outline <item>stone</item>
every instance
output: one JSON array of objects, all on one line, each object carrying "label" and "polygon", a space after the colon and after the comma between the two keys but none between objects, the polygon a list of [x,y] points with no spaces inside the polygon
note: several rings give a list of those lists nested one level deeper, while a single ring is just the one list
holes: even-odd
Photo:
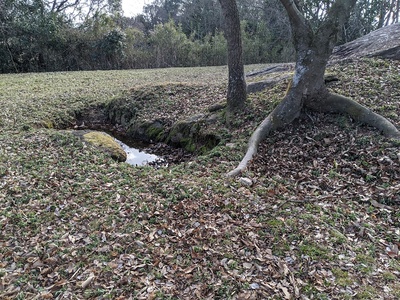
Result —
[{"label": "stone", "polygon": [[383,27],[348,43],[335,47],[330,58],[331,62],[336,60],[347,59],[355,59],[361,57],[377,57],[396,60],[400,60],[400,22],[392,25]]},{"label": "stone", "polygon": [[252,186],[253,183],[251,179],[245,177],[241,177],[239,180],[239,182],[243,185],[248,186]]}]

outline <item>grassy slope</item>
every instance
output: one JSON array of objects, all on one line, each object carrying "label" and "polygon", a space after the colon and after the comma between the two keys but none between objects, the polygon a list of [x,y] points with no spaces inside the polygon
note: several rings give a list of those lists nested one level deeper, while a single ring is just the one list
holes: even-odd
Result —
[{"label": "grassy slope", "polygon": [[[226,79],[226,67],[138,71],[82,72],[42,74],[0,75],[0,298],[32,299],[37,298],[81,299],[85,298],[136,299],[279,299],[302,295],[313,299],[398,299],[400,295],[399,233],[400,150],[398,144],[384,139],[373,131],[353,123],[346,117],[308,114],[302,123],[296,123],[272,137],[260,147],[260,153],[246,174],[255,184],[250,187],[242,186],[237,180],[224,178],[223,174],[235,166],[242,154],[249,134],[284,93],[285,83],[265,92],[250,96],[249,108],[238,119],[235,129],[230,132],[219,122],[216,129],[223,133],[223,143],[207,155],[169,169],[135,168],[114,161],[65,132],[41,128],[73,123],[75,113],[89,106],[103,104],[116,97],[129,97],[131,88],[138,90],[162,84],[165,95],[159,99],[160,105],[181,106],[184,115],[199,113],[198,102],[204,102],[204,107],[224,98],[223,85]],[[342,80],[332,88],[371,106],[400,126],[399,63],[370,60],[345,66],[337,66],[330,71]],[[174,85],[164,85],[167,81],[194,84],[193,93],[173,93]],[[147,105],[144,114],[152,114]]]}]

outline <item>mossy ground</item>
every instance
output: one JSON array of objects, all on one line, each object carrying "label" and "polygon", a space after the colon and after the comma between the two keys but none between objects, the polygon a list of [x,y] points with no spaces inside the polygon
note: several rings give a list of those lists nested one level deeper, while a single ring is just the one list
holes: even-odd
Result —
[{"label": "mossy ground", "polygon": [[[145,99],[141,113],[144,119],[156,115],[171,120],[192,115],[225,98],[226,67],[218,68],[179,69],[8,75],[1,75],[0,114],[0,299],[60,298],[65,299],[261,299],[278,299],[304,297],[319,299],[397,299],[400,293],[399,232],[400,149],[398,143],[385,139],[371,129],[354,124],[349,118],[308,113],[301,120],[275,134],[261,145],[259,153],[244,176],[252,178],[253,186],[243,186],[235,179],[227,179],[224,174],[234,168],[243,155],[249,135],[285,92],[286,82],[267,91],[249,96],[248,106],[229,129],[220,120],[213,125],[222,138],[221,143],[210,152],[191,161],[165,168],[135,167],[116,162],[95,148],[84,144],[78,137],[55,128],[74,125],[76,115],[89,106],[106,105],[115,98],[128,97],[141,89],[162,90],[159,100]],[[400,126],[399,62],[365,60],[332,67],[330,71],[341,79],[330,88],[370,106]],[[163,84],[168,80],[179,84]]]},{"label": "mossy ground", "polygon": [[115,140],[113,137],[103,132],[94,131],[90,131],[82,135],[83,140],[103,150],[107,153],[114,159],[118,161],[123,162],[126,160],[127,156],[125,152],[119,144]]}]

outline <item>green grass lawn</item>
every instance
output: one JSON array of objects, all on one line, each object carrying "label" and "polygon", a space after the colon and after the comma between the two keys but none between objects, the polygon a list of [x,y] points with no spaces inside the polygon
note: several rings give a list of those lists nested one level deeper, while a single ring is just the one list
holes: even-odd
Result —
[{"label": "green grass lawn", "polygon": [[[183,118],[207,109],[207,105],[224,100],[227,73],[226,67],[147,70],[76,72],[0,75],[0,299],[291,299],[295,298],[312,299],[398,299],[400,295],[400,266],[398,250],[400,243],[400,147],[398,142],[385,139],[372,129],[361,126],[345,116],[307,113],[287,128],[274,134],[260,146],[259,153],[243,176],[252,180],[252,186],[242,185],[237,178],[227,178],[223,175],[234,168],[244,153],[248,136],[285,93],[286,81],[269,90],[249,95],[247,108],[230,128],[225,127],[221,114],[214,130],[221,135],[221,143],[208,153],[181,164],[156,169],[149,167],[133,167],[125,163],[117,163],[105,154],[62,129],[72,126],[80,112],[92,106],[100,106],[150,88],[160,88],[162,95],[157,101],[163,107],[174,107],[164,118]],[[334,65],[329,71],[341,80],[329,87],[367,105],[400,126],[400,62],[364,60],[343,65]],[[149,106],[141,113],[149,118],[160,113],[159,105]],[[185,92],[175,86],[186,85]],[[262,66],[249,66],[248,71]]]}]

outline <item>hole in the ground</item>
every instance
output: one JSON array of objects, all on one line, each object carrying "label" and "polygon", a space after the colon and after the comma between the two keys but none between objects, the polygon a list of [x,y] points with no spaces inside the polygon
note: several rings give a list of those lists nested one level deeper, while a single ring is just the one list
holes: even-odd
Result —
[{"label": "hole in the ground", "polygon": [[[128,155],[128,163],[135,165],[139,165],[148,164],[154,166],[167,166],[173,164],[178,164],[193,159],[196,155],[205,153],[216,146],[219,142],[218,136],[211,134],[205,134],[200,129],[209,124],[213,124],[216,120],[204,114],[197,115],[186,120],[172,123],[167,120],[140,121],[135,119],[137,115],[132,112],[135,103],[131,103],[125,99],[121,99],[113,102],[115,105],[92,107],[88,108],[76,113],[76,118],[73,124],[73,129],[78,130],[93,130],[106,132],[113,137],[122,142],[121,146]],[[128,109],[126,102],[129,102]],[[144,143],[139,141],[147,141]]]},{"label": "hole in the ground", "polygon": [[[185,149],[174,147],[163,142],[152,143],[146,142],[131,138],[123,134],[119,133],[108,132],[121,146],[127,154],[128,157],[126,162],[132,165],[150,165],[155,167],[168,166],[172,164],[178,164],[193,159],[196,154],[183,150]],[[130,162],[130,153],[132,155],[132,159]]]},{"label": "hole in the ground", "polygon": [[149,153],[143,150],[150,146],[145,144],[137,141],[128,141],[124,142],[115,137],[114,138],[117,142],[127,154],[127,158],[126,163],[135,166],[141,166],[149,164],[152,165],[157,165],[164,164],[165,160],[160,156],[155,154]]}]

